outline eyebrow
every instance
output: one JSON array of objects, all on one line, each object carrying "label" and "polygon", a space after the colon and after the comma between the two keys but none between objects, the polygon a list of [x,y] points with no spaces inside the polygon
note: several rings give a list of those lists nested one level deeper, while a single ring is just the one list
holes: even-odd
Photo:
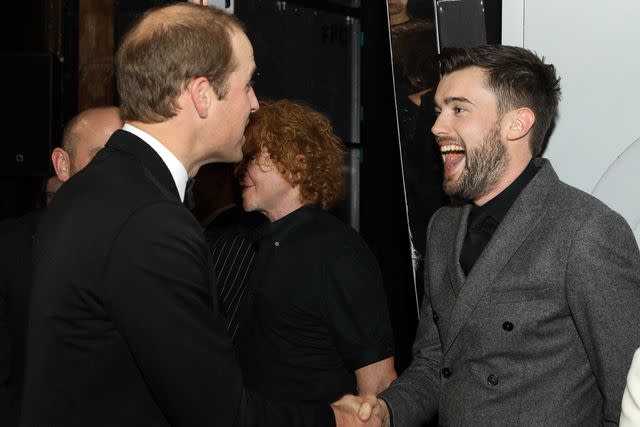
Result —
[{"label": "eyebrow", "polygon": [[448,97],[443,100],[445,105],[455,102],[457,102],[469,104],[473,105],[475,104],[468,99],[464,97]]},{"label": "eyebrow", "polygon": [[[464,97],[447,97],[443,99],[443,105],[447,105],[455,102],[468,104],[472,105],[476,105],[468,99]],[[436,100],[434,99],[433,103],[433,107],[436,109],[440,108]]]}]

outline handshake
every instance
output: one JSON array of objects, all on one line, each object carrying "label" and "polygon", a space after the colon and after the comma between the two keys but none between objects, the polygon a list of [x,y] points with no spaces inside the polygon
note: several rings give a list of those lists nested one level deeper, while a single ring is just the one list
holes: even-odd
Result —
[{"label": "handshake", "polygon": [[370,426],[381,427],[390,427],[390,419],[388,407],[385,402],[374,395],[360,396],[346,395],[331,405],[335,415],[337,427]]}]

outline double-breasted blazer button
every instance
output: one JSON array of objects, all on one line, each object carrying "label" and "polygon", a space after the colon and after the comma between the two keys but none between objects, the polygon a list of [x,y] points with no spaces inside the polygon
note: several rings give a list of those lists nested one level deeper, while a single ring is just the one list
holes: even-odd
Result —
[{"label": "double-breasted blazer button", "polygon": [[433,319],[434,323],[438,323],[439,317],[437,313],[437,312],[434,311],[433,314]]},{"label": "double-breasted blazer button", "polygon": [[502,325],[503,330],[508,332],[512,331],[514,327],[513,323],[509,322],[510,321],[505,321]]},{"label": "double-breasted blazer button", "polygon": [[442,367],[441,373],[444,378],[448,378],[452,375],[452,371],[447,367],[443,368]]},{"label": "double-breasted blazer button", "polygon": [[487,378],[487,383],[492,386],[496,386],[499,382],[499,377],[493,374],[490,374]]}]

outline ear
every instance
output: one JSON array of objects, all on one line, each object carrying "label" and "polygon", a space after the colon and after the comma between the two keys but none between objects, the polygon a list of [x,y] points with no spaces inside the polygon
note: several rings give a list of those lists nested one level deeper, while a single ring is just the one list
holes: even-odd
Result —
[{"label": "ear", "polygon": [[54,169],[57,176],[62,182],[66,182],[70,176],[70,166],[71,166],[69,154],[63,149],[58,147],[52,151],[51,158]]},{"label": "ear", "polygon": [[206,118],[209,113],[209,108],[215,95],[213,89],[208,80],[204,77],[198,77],[190,82],[187,88],[190,97],[200,118]]},{"label": "ear", "polygon": [[507,139],[510,141],[518,140],[524,138],[530,131],[535,121],[535,115],[531,109],[524,107],[511,111],[509,114],[507,133]]},{"label": "ear", "polygon": [[[307,167],[307,161],[306,157],[302,154],[298,154],[295,158],[294,162],[297,168],[301,169],[306,171]],[[302,181],[304,175],[302,171],[301,171],[291,175],[291,180],[292,186],[298,185],[298,183]]]}]

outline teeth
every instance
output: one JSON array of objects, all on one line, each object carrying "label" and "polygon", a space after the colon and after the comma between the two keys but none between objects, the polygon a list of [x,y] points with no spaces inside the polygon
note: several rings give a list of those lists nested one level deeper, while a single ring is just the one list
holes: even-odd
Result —
[{"label": "teeth", "polygon": [[461,146],[455,145],[442,145],[444,146],[440,146],[440,149],[441,153],[458,152],[464,152],[464,150]]}]

